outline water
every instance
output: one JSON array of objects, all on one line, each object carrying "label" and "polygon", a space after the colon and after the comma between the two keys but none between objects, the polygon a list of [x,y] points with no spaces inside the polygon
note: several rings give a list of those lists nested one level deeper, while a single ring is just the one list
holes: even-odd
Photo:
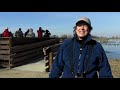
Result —
[{"label": "water", "polygon": [[112,39],[107,42],[109,43],[103,44],[102,45],[105,51],[108,58],[109,59],[120,59],[120,39]]}]

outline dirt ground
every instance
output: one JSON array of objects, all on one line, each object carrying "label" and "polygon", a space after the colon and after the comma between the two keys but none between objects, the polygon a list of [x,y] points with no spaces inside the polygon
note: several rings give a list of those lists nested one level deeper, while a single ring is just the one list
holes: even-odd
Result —
[{"label": "dirt ground", "polygon": [[[48,78],[49,73],[45,72],[44,69],[45,69],[44,64],[45,62],[44,61],[40,62],[42,61],[39,62],[30,64],[17,67],[12,69],[0,68],[0,78]],[[109,60],[110,65],[111,67],[112,73],[115,79],[116,78],[120,78],[120,60]]]},{"label": "dirt ground", "polygon": [[12,69],[10,70],[6,69],[2,69],[1,71],[0,69],[0,78],[48,78],[48,73],[44,72],[32,71],[24,71]]},{"label": "dirt ground", "polygon": [[48,67],[45,67],[45,63],[46,61],[45,60],[41,60],[41,61],[34,62],[24,65],[19,66],[11,69],[4,68],[0,68],[0,78],[48,78],[48,74],[50,73],[45,72],[45,69]]}]

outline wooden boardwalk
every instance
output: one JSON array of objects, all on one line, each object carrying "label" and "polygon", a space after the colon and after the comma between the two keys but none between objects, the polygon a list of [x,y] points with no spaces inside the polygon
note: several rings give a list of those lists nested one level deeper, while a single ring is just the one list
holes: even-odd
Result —
[{"label": "wooden boardwalk", "polygon": [[26,64],[26,65],[19,66],[12,69],[18,70],[27,71],[32,71],[45,72],[46,67],[45,66],[45,60],[39,60],[39,61]]}]

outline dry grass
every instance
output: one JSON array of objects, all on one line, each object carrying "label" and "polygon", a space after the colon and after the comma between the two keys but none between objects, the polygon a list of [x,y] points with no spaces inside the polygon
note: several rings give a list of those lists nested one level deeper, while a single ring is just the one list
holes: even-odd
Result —
[{"label": "dry grass", "polygon": [[48,78],[48,73],[44,72],[30,71],[25,71],[10,69],[11,70],[6,69],[2,69],[1,71],[0,69],[0,78]]},{"label": "dry grass", "polygon": [[120,60],[109,60],[110,65],[111,67],[112,73],[114,78],[120,78]]}]

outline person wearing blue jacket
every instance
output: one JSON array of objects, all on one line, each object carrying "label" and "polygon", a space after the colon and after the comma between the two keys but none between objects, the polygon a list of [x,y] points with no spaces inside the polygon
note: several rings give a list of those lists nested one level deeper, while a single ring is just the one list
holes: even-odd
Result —
[{"label": "person wearing blue jacket", "polygon": [[113,78],[113,77],[109,63],[105,52],[101,44],[98,42],[92,39],[92,37],[90,33],[92,29],[91,23],[90,19],[86,17],[82,17],[76,24],[74,28],[74,34],[73,38],[67,39],[61,44],[59,48],[56,56],[53,62],[52,68],[49,75],[49,78]]}]

